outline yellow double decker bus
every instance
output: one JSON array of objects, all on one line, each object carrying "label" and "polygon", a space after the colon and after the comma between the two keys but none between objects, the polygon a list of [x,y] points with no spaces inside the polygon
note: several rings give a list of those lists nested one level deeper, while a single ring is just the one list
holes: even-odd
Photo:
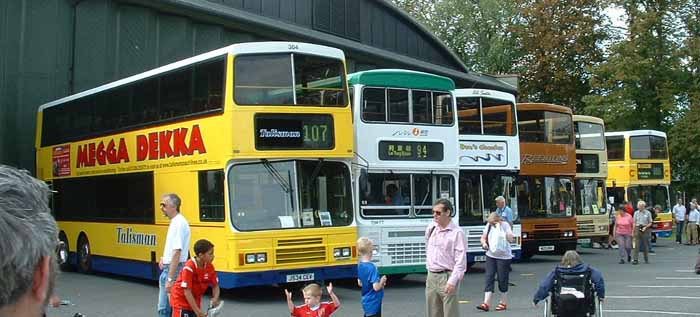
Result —
[{"label": "yellow double decker bus", "polygon": [[672,226],[671,205],[669,195],[669,186],[671,182],[671,172],[667,146],[667,138],[664,132],[652,130],[636,130],[632,131],[605,132],[609,164],[608,168],[607,191],[609,197],[613,197],[616,204],[625,201],[630,201],[635,208],[639,200],[645,201],[649,210],[658,204],[663,211],[655,218],[653,226],[653,240],[657,237],[669,237],[672,233]]},{"label": "yellow double decker bus", "polygon": [[597,244],[607,242],[609,231],[609,218],[606,201],[605,184],[608,172],[607,154],[605,144],[605,131],[604,122],[601,118],[579,115],[574,115],[573,117],[576,145],[576,158],[575,195],[575,206],[578,234],[578,243],[584,245],[592,243]]},{"label": "yellow double decker bus", "polygon": [[352,113],[348,100],[344,54],[338,49],[303,43],[279,42],[237,44],[167,65],[43,105],[38,110],[37,141],[37,174],[55,190],[52,206],[65,247],[60,253],[82,272],[100,271],[155,280],[169,222],[157,206],[162,195],[176,192],[182,199],[181,211],[190,224],[192,242],[205,237],[217,246],[217,257],[214,262],[223,288],[352,277],[356,276],[356,228],[354,221],[350,166],[353,155]]}]

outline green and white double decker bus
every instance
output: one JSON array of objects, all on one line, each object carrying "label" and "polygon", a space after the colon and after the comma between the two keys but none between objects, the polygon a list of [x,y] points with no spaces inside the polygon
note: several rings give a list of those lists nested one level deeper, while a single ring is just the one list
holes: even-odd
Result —
[{"label": "green and white double decker bus", "polygon": [[446,198],[456,204],[458,168],[457,141],[458,132],[453,91],[455,87],[454,82],[449,78],[421,72],[392,69],[382,69],[355,73],[348,76],[352,96],[355,137],[355,181],[359,199],[356,217],[359,235],[368,237],[374,241],[376,247],[374,259],[381,273],[401,277],[408,273],[425,272],[425,229],[432,221],[432,204],[439,198]]}]

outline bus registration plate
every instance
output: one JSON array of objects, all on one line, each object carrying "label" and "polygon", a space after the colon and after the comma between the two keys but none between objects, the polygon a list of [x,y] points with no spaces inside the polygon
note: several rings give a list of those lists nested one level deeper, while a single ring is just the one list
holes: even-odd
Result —
[{"label": "bus registration plate", "polygon": [[288,283],[304,281],[313,281],[314,279],[314,273],[303,273],[301,274],[290,274],[286,276],[286,280]]},{"label": "bus registration plate", "polygon": [[579,239],[578,238],[577,243],[585,244],[586,243],[591,243],[591,239],[589,238],[581,238],[583,239]]},{"label": "bus registration plate", "polygon": [[554,249],[555,249],[553,245],[547,245],[543,246],[539,246],[538,250],[541,251],[554,251]]},{"label": "bus registration plate", "polygon": [[475,262],[485,262],[486,260],[486,256],[480,255],[482,256],[475,256],[474,259]]}]

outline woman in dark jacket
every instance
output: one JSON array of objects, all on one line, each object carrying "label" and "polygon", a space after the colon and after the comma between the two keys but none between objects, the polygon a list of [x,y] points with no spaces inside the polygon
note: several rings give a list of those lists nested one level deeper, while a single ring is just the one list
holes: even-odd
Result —
[{"label": "woman in dark jacket", "polygon": [[564,254],[559,265],[551,272],[550,272],[540,284],[533,300],[534,305],[537,306],[538,302],[545,299],[551,291],[554,285],[555,276],[557,271],[561,273],[569,274],[584,273],[590,268],[591,272],[591,279],[594,285],[597,296],[602,303],[605,297],[605,290],[603,276],[600,271],[582,262],[580,255],[576,251],[570,250]]}]

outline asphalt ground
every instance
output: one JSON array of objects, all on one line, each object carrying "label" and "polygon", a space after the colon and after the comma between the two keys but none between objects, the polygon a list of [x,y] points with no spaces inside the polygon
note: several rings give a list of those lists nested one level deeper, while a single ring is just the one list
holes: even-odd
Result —
[{"label": "asphalt ground", "polygon": [[[650,256],[651,264],[618,264],[618,250],[578,248],[585,261],[603,272],[606,286],[606,299],[603,310],[605,316],[700,316],[700,276],[691,271],[698,255],[698,246],[677,245],[672,239],[660,239],[655,248],[656,253]],[[155,282],[126,278],[103,274],[87,275],[65,271],[59,277],[56,289],[57,296],[71,304],[49,309],[47,315],[72,317],[79,312],[88,317],[155,316],[158,288]],[[543,316],[542,304],[537,308],[532,307],[532,298],[539,282],[559,261],[560,256],[535,256],[530,261],[514,264],[510,279],[514,285],[510,287],[508,311],[483,313],[474,308],[483,300],[484,274],[480,264],[475,265],[466,275],[459,292],[461,316],[489,315],[500,316]],[[289,316],[283,289],[275,287],[257,287],[224,291],[222,297],[225,302],[224,310],[221,316],[251,317],[270,316]],[[425,316],[424,291],[425,275],[408,275],[404,280],[390,280],[386,288],[383,304],[383,316]],[[350,280],[334,282],[335,289],[342,303],[342,308],[333,316],[362,316],[359,288]],[[296,292],[293,298],[298,305],[303,301],[300,293]],[[494,297],[492,307],[497,304],[498,292]]]}]

